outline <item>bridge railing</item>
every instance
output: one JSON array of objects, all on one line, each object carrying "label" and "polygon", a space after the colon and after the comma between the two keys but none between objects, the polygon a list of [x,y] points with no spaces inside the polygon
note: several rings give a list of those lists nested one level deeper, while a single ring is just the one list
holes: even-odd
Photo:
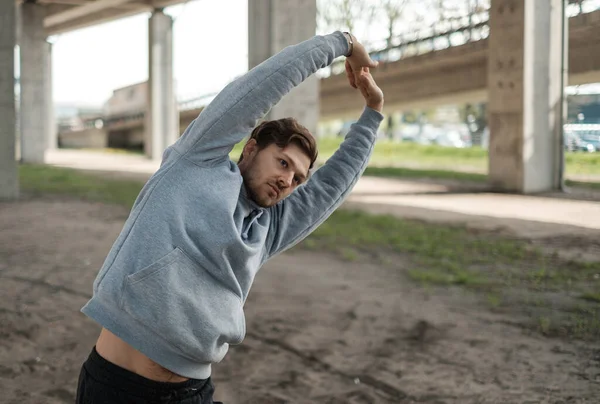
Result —
[{"label": "bridge railing", "polygon": [[[489,36],[489,10],[484,10],[479,12],[450,19],[439,21],[430,26],[401,34],[394,37],[390,40],[383,40],[365,43],[365,47],[369,50],[372,59],[385,62],[391,62],[410,57],[485,39]],[[566,11],[568,17],[572,18],[578,15],[593,12],[600,9],[600,2],[596,0],[569,0]],[[338,59],[329,67],[321,70],[319,76],[323,78],[344,73],[344,63],[343,59]]]},{"label": "bridge railing", "polygon": [[219,93],[215,92],[200,95],[185,99],[181,101],[178,101],[178,107],[180,111],[185,111],[197,109],[202,108],[209,104],[216,96]]},{"label": "bridge railing", "polygon": [[[107,116],[101,118],[102,126],[108,128],[133,122],[144,121],[146,110],[135,110],[127,113]],[[180,112],[199,109],[204,107],[210,103],[218,93],[210,93],[188,98],[178,102],[178,109]],[[98,119],[84,121],[84,127],[97,127],[98,123],[97,124]]]}]

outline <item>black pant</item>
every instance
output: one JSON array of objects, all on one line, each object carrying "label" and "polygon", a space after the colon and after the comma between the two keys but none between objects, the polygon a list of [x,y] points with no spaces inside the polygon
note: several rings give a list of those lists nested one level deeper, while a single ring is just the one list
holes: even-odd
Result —
[{"label": "black pant", "polygon": [[162,404],[170,403],[193,404],[222,404],[213,401],[214,387],[210,378],[204,380],[192,379],[177,383],[159,382],[148,379],[120,367],[106,360],[99,355],[94,347],[86,362],[83,364],[79,378],[76,404],[147,404],[151,403]]}]

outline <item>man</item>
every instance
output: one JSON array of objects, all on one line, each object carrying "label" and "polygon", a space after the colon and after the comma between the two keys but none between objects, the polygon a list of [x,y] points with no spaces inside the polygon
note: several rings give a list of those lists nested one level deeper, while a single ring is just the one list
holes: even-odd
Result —
[{"label": "man", "polygon": [[[123,228],[94,283],[93,297],[81,310],[103,327],[95,346],[81,370],[77,396],[78,403],[213,403],[211,364],[222,360],[230,344],[240,344],[245,336],[244,304],[257,271],[267,260],[294,245],[313,231],[341,204],[365,169],[382,119],[383,95],[368,70],[376,66],[362,45],[347,33],[335,32],[288,47],[227,86],[187,129],[181,138],[165,151],[161,167],[142,189]],[[284,95],[320,68],[330,65],[335,57],[347,55],[346,73],[351,86],[359,89],[366,103],[363,113],[333,157],[308,179],[318,153],[311,133],[291,118],[256,124]],[[237,165],[228,158],[232,147],[251,132]]]}]

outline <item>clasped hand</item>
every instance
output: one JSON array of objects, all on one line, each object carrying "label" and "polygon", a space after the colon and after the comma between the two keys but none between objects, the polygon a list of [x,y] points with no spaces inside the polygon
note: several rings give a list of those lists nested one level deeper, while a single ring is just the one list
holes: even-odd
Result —
[{"label": "clasped hand", "polygon": [[370,68],[377,68],[378,62],[372,60],[370,56],[362,44],[354,40],[352,55],[346,59],[345,65],[346,75],[351,86],[355,88],[359,89],[366,102],[367,106],[380,112],[382,111],[384,99],[382,90],[377,85],[370,72]]}]

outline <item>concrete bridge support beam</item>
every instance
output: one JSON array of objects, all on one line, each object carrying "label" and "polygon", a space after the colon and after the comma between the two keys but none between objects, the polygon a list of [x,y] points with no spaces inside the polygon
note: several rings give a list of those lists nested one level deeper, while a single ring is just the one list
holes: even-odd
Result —
[{"label": "concrete bridge support beam", "polygon": [[51,94],[47,82],[50,78],[49,70],[50,56],[43,23],[45,16],[45,7],[41,4],[24,2],[20,7],[20,32],[19,36],[20,54],[20,79],[21,97],[19,114],[20,118],[20,149],[21,161],[29,163],[44,163],[45,155],[48,145],[48,138],[50,131],[48,127],[52,106]]},{"label": "concrete bridge support beam", "polygon": [[17,199],[19,194],[18,177],[18,167],[15,156],[16,128],[15,81],[14,63],[15,59],[16,28],[15,19],[16,13],[14,1],[1,1],[0,6],[0,200],[12,200]]},{"label": "concrete bridge support beam", "polygon": [[566,70],[563,60],[563,28],[566,21],[563,15],[563,0],[491,0],[488,75],[488,103],[490,134],[489,159],[489,182],[496,190],[509,192],[530,193],[559,189],[562,182],[562,143],[561,139],[563,107],[562,92]]},{"label": "concrete bridge support beam", "polygon": [[176,141],[179,135],[179,119],[174,88],[173,65],[173,19],[161,10],[155,10],[149,20],[149,72],[148,105],[146,115],[144,147],[146,156],[154,160],[160,160],[165,149]]},{"label": "concrete bridge support beam", "polygon": [[[248,0],[248,60],[250,69],[284,48],[310,38],[316,34],[316,0]],[[319,80],[313,75],[300,85],[285,96],[269,113],[266,119],[277,119],[287,117],[294,117],[315,135],[319,116]]]},{"label": "concrete bridge support beam", "polygon": [[44,86],[45,84],[45,95],[47,102],[47,108],[45,108],[46,114],[46,123],[45,128],[47,132],[45,136],[47,143],[47,150],[52,150],[58,148],[58,136],[55,116],[53,96],[52,75],[53,75],[52,64],[52,58],[53,44],[49,42],[46,42],[45,52],[47,53],[46,58],[46,64]]}]

